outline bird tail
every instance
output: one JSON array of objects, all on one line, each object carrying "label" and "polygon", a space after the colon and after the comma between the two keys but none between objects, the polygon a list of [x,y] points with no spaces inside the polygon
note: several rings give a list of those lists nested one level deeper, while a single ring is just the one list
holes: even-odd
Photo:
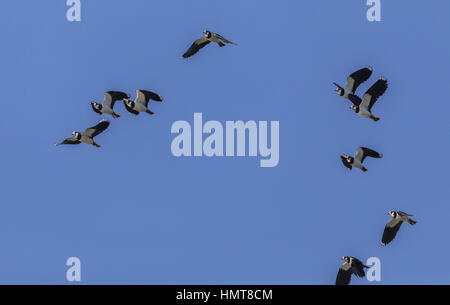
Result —
[{"label": "bird tail", "polygon": [[375,122],[379,121],[381,119],[378,117],[372,116],[371,119]]},{"label": "bird tail", "polygon": [[220,41],[219,40],[218,44],[220,47],[224,47],[226,45]]},{"label": "bird tail", "polygon": [[148,109],[147,108],[146,113],[147,113],[151,115],[152,115],[155,113],[153,112]]},{"label": "bird tail", "polygon": [[362,171],[365,172],[369,171],[368,170],[367,168],[363,167],[362,166]]},{"label": "bird tail", "polygon": [[94,142],[93,143],[93,144],[95,147],[99,148],[102,147],[98,144]]},{"label": "bird tail", "polygon": [[114,112],[112,114],[113,118],[119,118],[120,116],[120,115]]},{"label": "bird tail", "polygon": [[408,222],[410,225],[414,225],[418,222],[414,220],[409,218],[408,221]]}]

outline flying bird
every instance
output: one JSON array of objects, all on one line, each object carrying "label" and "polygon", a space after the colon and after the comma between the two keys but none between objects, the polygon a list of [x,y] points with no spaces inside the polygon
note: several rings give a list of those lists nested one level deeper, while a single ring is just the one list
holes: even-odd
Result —
[{"label": "flying bird", "polygon": [[376,122],[381,118],[375,116],[371,113],[371,109],[380,96],[384,94],[388,87],[388,81],[384,78],[380,78],[375,84],[370,87],[364,95],[362,99],[354,94],[349,94],[348,99],[354,104],[350,108],[356,112],[359,116],[371,119]]},{"label": "flying bird", "polygon": [[150,100],[161,102],[163,101],[163,98],[159,95],[153,92],[144,90],[136,90],[136,99],[135,101],[128,99],[130,98],[126,98],[123,100],[126,108],[129,112],[135,115],[138,115],[140,111],[141,112],[145,112],[152,115],[155,113],[148,109],[148,104]]},{"label": "flying bird", "polygon": [[109,127],[110,123],[109,121],[105,120],[101,120],[98,124],[85,130],[84,132],[73,131],[72,133],[72,137],[66,139],[62,142],[53,144],[56,146],[67,144],[77,144],[84,143],[93,145],[99,148],[101,146],[94,141],[94,137],[95,137],[104,131]]},{"label": "flying bird", "polygon": [[345,88],[342,87],[336,83],[333,83],[336,87],[335,91],[341,96],[347,100],[350,94],[354,94],[356,90],[361,84],[369,79],[373,71],[372,67],[368,66],[368,67],[363,68],[351,74],[347,79],[346,83]]},{"label": "flying bird", "polygon": [[227,43],[228,44],[238,45],[235,43],[230,41],[218,34],[205,30],[204,32],[203,30],[204,36],[196,40],[190,47],[182,56],[182,58],[187,58],[192,56],[195,54],[201,49],[207,45],[211,42],[217,43],[220,47],[224,47]]},{"label": "flying bird", "polygon": [[350,283],[352,274],[356,275],[358,277],[364,277],[365,273],[364,268],[371,268],[368,266],[364,265],[361,261],[356,258],[347,256],[343,256],[342,258],[345,262],[343,263],[339,269],[336,279],[336,285],[347,285]]},{"label": "flying bird", "polygon": [[359,147],[357,150],[356,155],[353,157],[343,154],[340,156],[343,163],[349,170],[352,170],[352,167],[356,167],[360,169],[364,172],[369,171],[363,165],[363,163],[366,157],[378,158],[382,158],[384,156],[383,155],[371,149],[363,147]]},{"label": "flying bird", "polygon": [[115,104],[116,101],[125,99],[126,98],[130,98],[130,95],[126,93],[118,91],[109,91],[104,94],[104,100],[102,103],[98,103],[94,101],[90,102],[92,107],[95,112],[101,115],[103,113],[112,115],[114,118],[118,118],[121,116],[114,112],[113,108]]},{"label": "flying bird", "polygon": [[386,245],[392,241],[396,236],[397,232],[398,232],[403,222],[407,221],[410,225],[414,225],[418,222],[410,218],[410,216],[414,216],[404,212],[398,211],[389,211],[388,214],[391,215],[392,219],[386,224],[382,238],[381,244]]}]

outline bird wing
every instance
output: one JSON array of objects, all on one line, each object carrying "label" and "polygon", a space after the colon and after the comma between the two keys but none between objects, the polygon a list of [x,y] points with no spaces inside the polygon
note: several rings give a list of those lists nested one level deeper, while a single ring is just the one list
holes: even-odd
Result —
[{"label": "bird wing", "polygon": [[351,269],[352,273],[359,277],[363,277],[365,276],[365,272],[364,269],[365,265],[358,259],[356,258],[352,258],[351,265]]},{"label": "bird wing", "polygon": [[82,135],[86,136],[87,137],[93,138],[108,128],[110,124],[110,122],[106,120],[102,120],[96,125],[85,130]]},{"label": "bird wing", "polygon": [[364,155],[364,151],[362,147],[361,147],[359,148],[358,148],[356,153],[355,155],[355,159],[356,159],[360,162],[362,163],[362,161],[365,157]]},{"label": "bird wing", "polygon": [[348,168],[350,170],[352,170],[352,166],[351,165],[344,156],[340,156],[341,159],[343,164],[344,164],[344,166]]},{"label": "bird wing", "polygon": [[351,266],[349,263],[345,262],[339,269],[336,279],[336,285],[347,285],[349,284],[351,280],[351,276],[352,272],[351,270]]},{"label": "bird wing", "polygon": [[72,144],[72,145],[75,144],[79,144],[82,142],[78,140],[78,139],[74,137],[71,137],[64,140],[64,141],[58,144],[54,144],[57,145]]},{"label": "bird wing", "polygon": [[384,78],[380,78],[375,84],[370,87],[364,95],[360,106],[369,110],[370,111],[372,107],[378,99],[378,98],[384,94],[388,87],[388,83],[386,79]]},{"label": "bird wing", "polygon": [[152,100],[159,101],[159,102],[163,101],[163,98],[159,95],[153,92],[144,90],[137,90],[136,93],[137,94],[136,103],[140,103],[146,106],[144,107],[147,107],[150,99]]},{"label": "bird wing", "polygon": [[392,241],[395,237],[401,226],[403,222],[401,219],[397,218],[392,218],[386,225],[383,234],[381,243],[383,244],[381,245],[386,245]]},{"label": "bird wing", "polygon": [[355,106],[360,106],[361,102],[362,102],[360,97],[354,94],[350,94],[349,93],[348,98]]},{"label": "bird wing", "polygon": [[362,164],[363,163],[366,157],[381,158],[382,158],[382,154],[379,153],[371,149],[364,147],[359,147],[355,156],[355,159],[359,160]]},{"label": "bird wing", "polygon": [[216,33],[214,34],[221,40],[226,43],[233,44],[233,45],[237,45],[237,44],[233,42],[228,40],[222,36]]},{"label": "bird wing", "polygon": [[397,211],[397,213],[401,216],[409,216],[407,217],[411,216],[415,216],[401,211]]},{"label": "bird wing", "polygon": [[201,38],[196,40],[190,47],[182,56],[183,58],[187,58],[192,56],[198,52],[199,50],[211,42],[205,37],[203,37]]},{"label": "bird wing", "polygon": [[347,79],[345,90],[346,93],[351,94],[355,93],[356,90],[361,84],[369,79],[373,71],[374,70],[370,67],[365,67],[351,74]]},{"label": "bird wing", "polygon": [[126,93],[118,91],[109,91],[104,94],[104,99],[103,104],[107,106],[112,109],[113,109],[114,105],[117,100],[122,100],[126,98],[130,98],[130,95]]}]

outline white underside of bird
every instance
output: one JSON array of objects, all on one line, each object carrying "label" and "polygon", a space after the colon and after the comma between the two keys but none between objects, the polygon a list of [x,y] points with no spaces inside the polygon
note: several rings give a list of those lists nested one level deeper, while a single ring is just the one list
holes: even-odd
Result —
[{"label": "white underside of bird", "polygon": [[359,115],[362,117],[369,118],[373,117],[372,116],[371,112],[364,108],[360,108],[358,114]]},{"label": "white underside of bird", "polygon": [[114,112],[111,108],[105,105],[102,105],[102,107],[101,112],[103,113],[112,115]]},{"label": "white underside of bird", "polygon": [[133,110],[140,112],[146,112],[148,110],[147,107],[144,107],[146,106],[140,103],[136,102],[135,104],[135,108]]},{"label": "white underside of bird", "polygon": [[360,161],[355,158],[353,161],[352,166],[358,168],[362,170],[364,169],[364,167]]},{"label": "white underside of bird", "polygon": [[91,146],[94,142],[92,138],[84,136],[82,136],[80,140],[82,142],[87,144],[91,144]]},{"label": "white underside of bird", "polygon": [[213,35],[214,36],[212,36],[209,38],[208,39],[209,41],[217,43],[221,42],[219,38]]}]

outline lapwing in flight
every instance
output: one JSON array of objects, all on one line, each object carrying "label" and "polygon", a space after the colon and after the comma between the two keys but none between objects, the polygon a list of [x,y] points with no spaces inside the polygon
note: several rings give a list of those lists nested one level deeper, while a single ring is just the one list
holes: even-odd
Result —
[{"label": "lapwing in flight", "polygon": [[370,87],[364,95],[362,99],[354,94],[349,94],[348,99],[354,104],[350,108],[356,112],[359,116],[372,119],[375,122],[379,120],[379,117],[374,116],[371,112],[373,106],[380,96],[384,94],[388,87],[388,81],[384,78],[380,78],[375,84]]},{"label": "lapwing in flight", "polygon": [[345,261],[344,262],[339,269],[336,279],[336,285],[347,285],[350,283],[352,274],[356,275],[356,276],[361,278],[365,276],[365,272],[364,268],[369,268],[371,267],[365,265],[358,259],[353,257],[345,256],[341,259]]},{"label": "lapwing in flight", "polygon": [[93,145],[99,148],[101,146],[94,141],[94,137],[95,137],[104,131],[109,127],[110,123],[109,121],[105,120],[101,120],[98,124],[85,130],[84,132],[73,131],[72,133],[72,137],[66,139],[62,142],[53,144],[56,146],[67,144],[77,144],[84,143]]},{"label": "lapwing in flight", "polygon": [[124,99],[124,104],[127,110],[131,113],[135,115],[137,115],[141,112],[145,112],[152,115],[155,113],[148,109],[148,104],[150,100],[153,100],[158,102],[162,102],[163,98],[159,95],[153,92],[144,90],[136,90],[136,100],[131,100],[127,98]]},{"label": "lapwing in flight", "polygon": [[90,103],[92,107],[95,112],[101,115],[103,113],[112,115],[114,118],[118,118],[121,116],[114,112],[113,108],[115,104],[116,101],[125,99],[126,98],[130,98],[130,95],[126,93],[118,91],[109,91],[104,94],[104,100],[102,103],[98,103],[94,101]]},{"label": "lapwing in flight", "polygon": [[211,42],[217,43],[220,47],[224,47],[227,43],[228,44],[238,45],[235,43],[230,41],[218,34],[206,30],[203,32],[204,36],[196,40],[190,47],[182,56],[182,58],[187,58],[192,56],[198,52],[201,49],[207,45]]},{"label": "lapwing in flight", "polygon": [[335,91],[341,96],[347,100],[350,94],[355,94],[356,89],[364,82],[368,80],[373,72],[373,68],[369,66],[364,68],[363,68],[351,74],[347,79],[346,83],[345,88],[342,87],[336,83],[333,83],[336,87]]},{"label": "lapwing in flight", "polygon": [[363,147],[359,147],[357,150],[356,155],[353,157],[343,154],[340,156],[343,163],[349,170],[352,170],[352,167],[356,167],[360,169],[364,172],[369,171],[363,165],[363,163],[366,157],[378,158],[382,158],[384,156],[383,155],[371,149]]},{"label": "lapwing in flight", "polygon": [[410,218],[410,216],[414,216],[404,212],[398,211],[389,211],[388,214],[391,215],[392,219],[386,224],[382,238],[381,244],[386,245],[392,241],[396,236],[396,235],[400,228],[403,222],[407,222],[411,225],[414,225],[418,222]]}]

